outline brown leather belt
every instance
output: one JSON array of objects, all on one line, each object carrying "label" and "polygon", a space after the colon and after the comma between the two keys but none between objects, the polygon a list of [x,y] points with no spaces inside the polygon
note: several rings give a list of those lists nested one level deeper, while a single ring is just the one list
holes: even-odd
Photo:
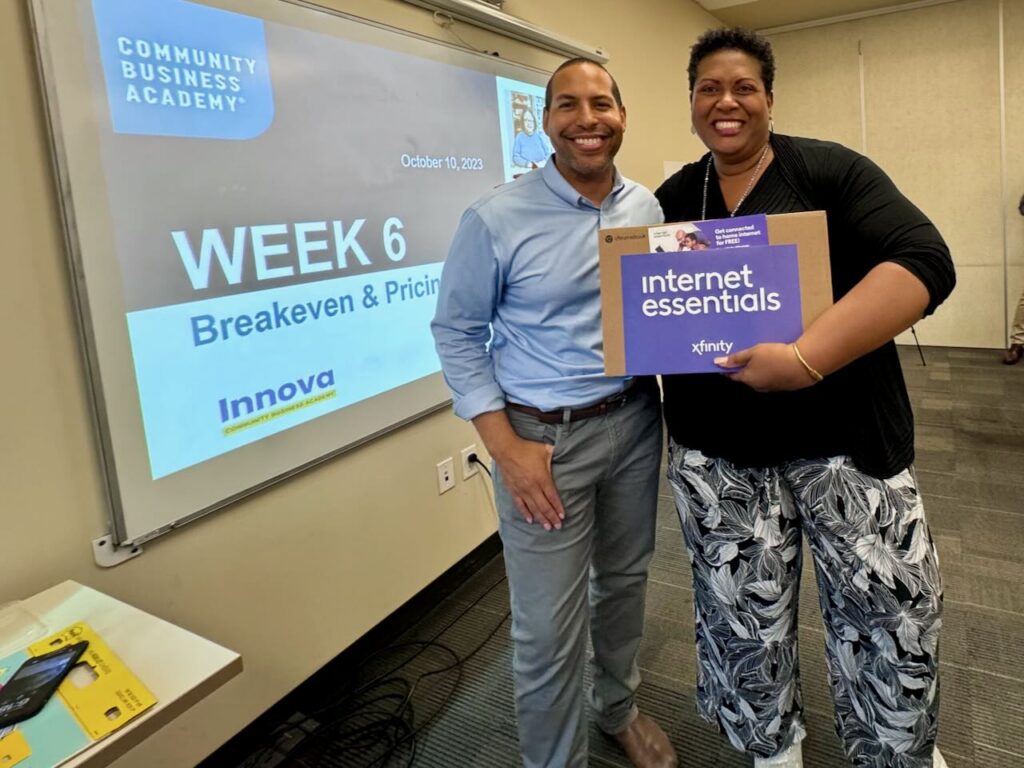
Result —
[{"label": "brown leather belt", "polygon": [[530,415],[537,419],[542,423],[553,424],[574,422],[611,413],[632,401],[637,393],[641,392],[643,388],[637,385],[642,380],[632,379],[625,390],[598,403],[587,406],[572,408],[564,408],[546,411],[530,406],[512,402],[505,403],[507,408]]}]

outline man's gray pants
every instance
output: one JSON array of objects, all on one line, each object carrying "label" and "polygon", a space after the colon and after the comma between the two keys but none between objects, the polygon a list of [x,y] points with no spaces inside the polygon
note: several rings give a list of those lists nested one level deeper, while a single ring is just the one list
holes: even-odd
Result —
[{"label": "man's gray pants", "polygon": [[511,599],[516,706],[521,754],[526,768],[557,767],[585,768],[587,764],[587,724],[582,690],[588,628],[593,646],[593,685],[588,695],[598,726],[607,733],[616,733],[628,726],[637,713],[634,697],[640,678],[636,659],[642,636],[648,564],[654,550],[662,433],[658,391],[652,382],[641,382],[630,390],[631,401],[611,413],[570,423],[544,424],[534,416],[511,410],[507,411],[515,431],[523,438],[553,445],[552,474],[566,513],[561,530],[545,531],[541,523],[529,524],[522,518],[495,467],[494,484]]}]

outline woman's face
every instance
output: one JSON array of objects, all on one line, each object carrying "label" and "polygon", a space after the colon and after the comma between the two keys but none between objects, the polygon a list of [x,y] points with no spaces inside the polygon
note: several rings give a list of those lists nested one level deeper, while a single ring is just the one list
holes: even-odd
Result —
[{"label": "woman's face", "polygon": [[534,133],[536,126],[536,122],[532,112],[526,111],[523,116],[523,126],[524,130],[528,135],[532,135]]},{"label": "woman's face", "polygon": [[762,151],[768,139],[770,115],[773,99],[765,90],[759,60],[739,50],[723,49],[706,56],[698,64],[691,105],[691,119],[697,135],[719,160],[738,162],[753,157]]}]

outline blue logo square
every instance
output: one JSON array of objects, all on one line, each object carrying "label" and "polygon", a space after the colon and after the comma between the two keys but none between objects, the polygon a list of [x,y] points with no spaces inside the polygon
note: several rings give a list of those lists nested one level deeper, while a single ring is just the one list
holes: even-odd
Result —
[{"label": "blue logo square", "polygon": [[275,115],[263,20],[180,0],[93,0],[94,15],[113,128],[118,133],[243,140],[257,137],[269,127]]}]

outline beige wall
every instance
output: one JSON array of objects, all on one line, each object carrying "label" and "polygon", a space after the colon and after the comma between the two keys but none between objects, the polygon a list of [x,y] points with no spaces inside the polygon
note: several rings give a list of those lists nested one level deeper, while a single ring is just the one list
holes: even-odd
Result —
[{"label": "beige wall", "polygon": [[1006,187],[1004,210],[1006,222],[1008,260],[1006,289],[1009,321],[1012,322],[1013,314],[1019,298],[1024,290],[1024,219],[1017,210],[1017,206],[1024,192],[1024,3],[1017,0],[1004,0],[1003,11],[1006,82],[1006,134],[1007,138]]},{"label": "beige wall", "polygon": [[[1010,313],[1024,284],[1024,222],[1015,210],[1024,188],[1024,148],[1018,139],[1024,135],[1024,46],[1024,4],[1013,0],[963,0],[954,3],[771,36],[778,63],[775,116],[778,131],[834,140],[865,152],[887,171],[901,189],[937,224],[950,246],[958,270],[958,288],[938,313],[916,325],[922,344],[976,347],[1004,346],[1007,311],[1004,293],[1010,296]],[[1002,13],[1005,26],[1007,164],[1003,166],[1002,147],[999,26]],[[863,111],[858,50],[863,51]],[[912,343],[909,333],[898,341]]]},{"label": "beige wall", "polygon": [[[3,375],[0,379],[0,529],[3,533],[3,574],[0,603],[25,596],[68,578],[96,587],[243,653],[246,672],[117,763],[120,767],[179,768],[196,763],[496,530],[483,475],[438,498],[433,464],[476,439],[470,427],[445,414],[432,416],[146,545],[143,556],[109,571],[93,565],[88,542],[106,531],[106,513],[68,279],[25,0],[5,0],[0,5],[0,229],[4,234],[4,279],[0,281],[0,342]],[[694,157],[700,149],[687,130],[684,90],[686,45],[713,19],[687,0],[561,2],[509,0],[506,8],[532,22],[607,48],[627,101],[631,123],[620,165],[626,174],[651,186],[660,182],[665,157]],[[333,7],[447,40],[425,11],[394,0],[331,0]],[[551,69],[561,58],[477,30],[461,28],[462,36],[479,47],[498,48],[507,58]]]}]

